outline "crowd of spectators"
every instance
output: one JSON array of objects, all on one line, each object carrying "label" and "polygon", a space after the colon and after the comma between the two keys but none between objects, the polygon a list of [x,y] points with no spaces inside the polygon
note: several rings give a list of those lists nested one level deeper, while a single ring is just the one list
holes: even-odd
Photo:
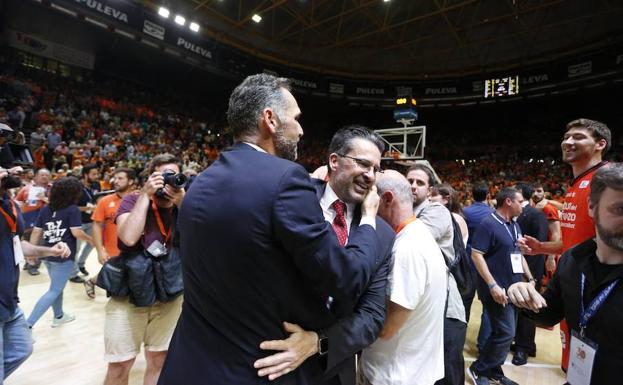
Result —
[{"label": "crowd of spectators", "polygon": [[[0,122],[6,122],[17,130],[13,142],[29,144],[32,150],[35,169],[45,167],[52,171],[52,180],[68,175],[79,175],[80,167],[88,163],[101,165],[103,188],[109,190],[108,180],[115,167],[127,167],[141,171],[147,160],[157,153],[168,152],[180,157],[187,174],[198,173],[216,159],[221,151],[232,142],[222,111],[213,111],[198,102],[168,98],[146,88],[117,79],[77,79],[57,76],[41,71],[16,67],[0,75]],[[447,133],[441,129],[436,135],[434,130],[428,136],[427,156],[435,170],[459,192],[461,201],[465,204],[471,203],[471,184],[480,181],[488,181],[493,196],[499,189],[519,181],[541,182],[554,200],[561,198],[570,179],[570,169],[560,162],[557,142],[537,145],[474,143],[469,134],[455,134],[451,146],[444,143]],[[324,163],[328,141],[306,134],[299,146],[299,162],[310,172]],[[385,167],[394,167],[392,163],[387,163]]]}]

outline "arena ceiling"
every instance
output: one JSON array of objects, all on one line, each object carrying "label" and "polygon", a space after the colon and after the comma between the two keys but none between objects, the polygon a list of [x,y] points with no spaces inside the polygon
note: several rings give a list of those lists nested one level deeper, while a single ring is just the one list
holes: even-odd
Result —
[{"label": "arena ceiling", "polygon": [[[587,51],[607,48],[621,42],[623,35],[623,2],[619,0],[483,0],[336,0],[145,0],[142,4],[154,8],[161,5],[191,15],[199,21],[205,34],[212,39],[273,63],[334,76],[377,79],[415,79],[462,76],[477,73],[497,71],[546,62]],[[256,13],[263,18],[258,24],[251,19]]]}]

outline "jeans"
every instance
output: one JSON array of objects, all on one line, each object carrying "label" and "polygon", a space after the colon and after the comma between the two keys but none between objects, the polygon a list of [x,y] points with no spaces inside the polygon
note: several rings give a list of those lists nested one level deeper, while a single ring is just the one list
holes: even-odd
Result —
[{"label": "jeans", "polygon": [[508,304],[504,307],[492,301],[486,301],[483,305],[486,310],[491,326],[491,334],[484,344],[481,348],[478,359],[473,363],[472,368],[475,373],[480,376],[484,376],[495,380],[500,378],[504,375],[502,367],[509,352],[511,344],[515,335],[517,314],[513,305]]},{"label": "jeans", "polygon": [[477,347],[479,352],[482,350],[487,340],[491,334],[492,330],[491,329],[491,325],[484,304],[483,305],[480,326],[477,339]]},{"label": "jeans", "polygon": [[[86,260],[90,254],[93,248],[92,245],[82,240],[78,240],[76,252],[78,256],[75,260],[75,264],[71,276],[72,278],[77,276],[79,272],[79,268],[84,267]],[[93,223],[92,222],[88,223],[82,223],[82,230],[88,235],[92,236],[92,231]]]},{"label": "jeans", "polygon": [[28,324],[32,327],[48,309],[51,305],[53,310],[55,319],[63,316],[63,291],[69,279],[74,266],[73,261],[69,260],[64,262],[52,262],[46,261],[44,262],[47,268],[51,280],[49,289],[38,301],[28,319]]},{"label": "jeans", "polygon": [[4,380],[22,364],[32,353],[32,341],[31,332],[20,308],[17,308],[14,314],[6,321],[0,321],[0,385],[2,385]]}]

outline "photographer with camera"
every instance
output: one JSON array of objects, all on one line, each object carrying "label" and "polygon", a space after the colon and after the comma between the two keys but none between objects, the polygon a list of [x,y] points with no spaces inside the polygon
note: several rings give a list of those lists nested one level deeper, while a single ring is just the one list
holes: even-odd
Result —
[{"label": "photographer with camera", "polygon": [[106,266],[114,263],[117,269],[124,269],[123,282],[119,288],[104,287],[112,297],[106,305],[105,345],[106,349],[105,359],[109,362],[105,385],[128,384],[128,374],[143,342],[147,364],[144,385],[156,384],[167,352],[170,340],[181,310],[182,298],[182,280],[181,263],[178,252],[179,238],[175,231],[176,216],[185,194],[183,187],[187,179],[180,171],[178,160],[171,154],[160,154],[152,159],[146,171],[149,176],[139,192],[124,197],[117,212],[117,231],[121,253],[120,257],[109,261],[99,274],[98,285],[104,281],[111,268]]},{"label": "photographer with camera", "polygon": [[70,248],[63,242],[59,242],[50,247],[36,246],[26,241],[20,241],[19,237],[23,234],[24,224],[19,207],[10,198],[6,190],[21,186],[20,178],[13,174],[21,171],[21,166],[9,169],[0,167],[0,229],[0,337],[0,383],[28,358],[32,351],[32,342],[31,333],[22,311],[18,306],[18,297],[17,292],[19,277],[19,263],[23,261],[24,256],[38,257],[51,256],[66,258],[70,255]]}]

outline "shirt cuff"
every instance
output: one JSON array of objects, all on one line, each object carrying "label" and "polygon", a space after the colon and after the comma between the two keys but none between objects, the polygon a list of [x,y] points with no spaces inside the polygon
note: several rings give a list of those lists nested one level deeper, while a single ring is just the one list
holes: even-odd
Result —
[{"label": "shirt cuff", "polygon": [[371,216],[364,216],[361,218],[360,225],[360,226],[368,224],[367,225],[373,226],[372,227],[375,231],[376,229],[376,218]]}]

